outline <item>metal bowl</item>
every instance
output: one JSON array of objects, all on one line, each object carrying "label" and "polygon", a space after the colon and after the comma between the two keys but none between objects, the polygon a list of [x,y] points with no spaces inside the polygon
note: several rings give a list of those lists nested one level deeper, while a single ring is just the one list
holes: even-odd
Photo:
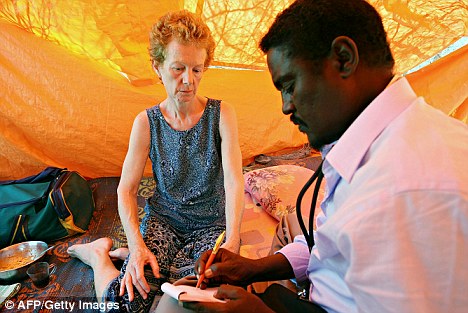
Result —
[{"label": "metal bowl", "polygon": [[29,266],[43,257],[48,249],[47,243],[40,241],[28,241],[6,247],[0,251],[0,282],[5,282],[10,283],[19,281],[27,276],[26,271]]}]

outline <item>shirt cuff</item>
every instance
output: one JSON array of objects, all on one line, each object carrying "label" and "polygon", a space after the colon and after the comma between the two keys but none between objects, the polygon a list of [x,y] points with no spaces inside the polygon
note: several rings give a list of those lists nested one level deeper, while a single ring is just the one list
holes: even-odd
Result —
[{"label": "shirt cuff", "polygon": [[275,253],[280,253],[284,255],[287,259],[293,269],[295,277],[298,282],[302,282],[308,280],[307,274],[307,270],[310,257],[310,253],[306,242],[304,236],[296,236],[293,243],[288,244]]}]

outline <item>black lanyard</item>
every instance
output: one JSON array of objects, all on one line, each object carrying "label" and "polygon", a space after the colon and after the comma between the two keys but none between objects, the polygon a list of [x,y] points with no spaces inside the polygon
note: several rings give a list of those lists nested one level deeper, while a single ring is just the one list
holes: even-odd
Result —
[{"label": "black lanyard", "polygon": [[[296,212],[299,224],[304,235],[310,251],[314,245],[313,226],[315,212],[320,186],[324,176],[322,171],[323,159],[322,161],[312,176],[306,183],[300,192],[297,199],[296,206]],[[310,211],[308,225],[309,223],[309,232],[306,228],[302,217],[301,210],[301,204],[303,197],[305,193],[310,187],[314,182],[316,180]]]}]

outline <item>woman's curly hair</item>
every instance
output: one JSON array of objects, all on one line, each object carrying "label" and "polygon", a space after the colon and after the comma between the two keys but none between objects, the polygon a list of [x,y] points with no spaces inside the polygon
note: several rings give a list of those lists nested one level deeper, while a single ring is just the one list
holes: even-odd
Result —
[{"label": "woman's curly hair", "polygon": [[206,48],[207,56],[204,64],[205,68],[209,66],[213,58],[215,46],[215,43],[210,30],[203,20],[198,16],[186,10],[180,10],[182,11],[170,12],[160,18],[152,27],[149,38],[149,52],[151,60],[156,67],[164,62],[166,58],[166,48],[170,41],[174,39],[178,40],[181,44],[195,44],[197,47]]}]

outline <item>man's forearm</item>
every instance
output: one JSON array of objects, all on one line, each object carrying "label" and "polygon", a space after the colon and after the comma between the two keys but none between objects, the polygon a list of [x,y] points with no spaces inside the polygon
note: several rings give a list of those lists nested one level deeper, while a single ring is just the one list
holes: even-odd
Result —
[{"label": "man's forearm", "polygon": [[289,279],[294,278],[294,272],[289,262],[285,256],[279,253],[269,256],[253,261],[253,271],[252,282],[257,282],[274,280],[278,280]]}]

